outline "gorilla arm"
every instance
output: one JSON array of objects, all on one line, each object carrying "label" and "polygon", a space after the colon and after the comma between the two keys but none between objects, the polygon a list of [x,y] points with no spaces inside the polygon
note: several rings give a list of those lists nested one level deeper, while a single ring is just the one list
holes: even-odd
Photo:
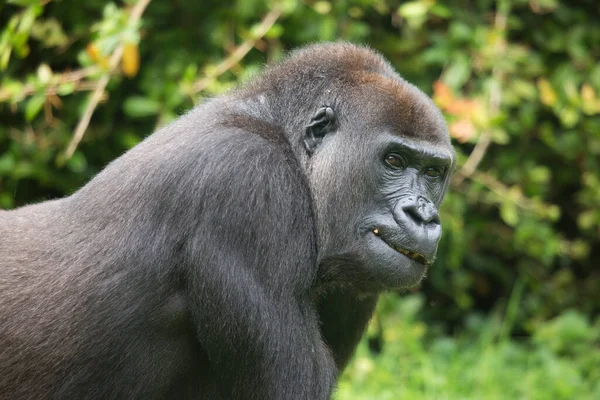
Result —
[{"label": "gorilla arm", "polygon": [[[224,398],[281,399],[328,399],[336,376],[331,356],[320,336],[317,316],[310,292],[316,278],[316,241],[308,187],[292,158],[285,157],[284,143],[271,143],[282,139],[267,126],[261,126],[260,133],[264,140],[253,134],[232,128],[218,136],[227,142],[215,143],[215,152],[208,149],[207,154],[218,154],[218,159],[210,158],[209,163],[217,163],[208,168],[201,161],[197,172],[192,174],[200,183],[197,187],[207,191],[194,197],[204,202],[193,208],[200,210],[191,239],[186,246],[185,282],[193,320],[201,347],[207,358]],[[214,184],[226,180],[228,185]],[[251,121],[244,121],[245,126],[252,125]]]}]

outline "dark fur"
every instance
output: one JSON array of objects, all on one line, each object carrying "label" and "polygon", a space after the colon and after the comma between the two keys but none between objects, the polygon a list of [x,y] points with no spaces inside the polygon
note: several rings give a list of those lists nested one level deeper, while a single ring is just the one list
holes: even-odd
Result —
[{"label": "dark fur", "polygon": [[[381,215],[405,221],[392,207],[408,196],[424,195],[439,206],[447,185],[447,177],[434,184],[390,175],[368,150],[387,143],[381,132],[391,132],[427,153],[443,154],[452,163],[452,154],[441,114],[424,95],[400,78],[380,56],[364,48],[342,43],[311,46],[300,50],[241,89],[202,104],[119,158],[71,197],[0,212],[0,399],[326,399],[330,396],[338,371],[346,365],[371,315],[379,290],[415,285],[424,272],[414,272],[410,263],[396,268],[387,260],[395,254],[363,254],[361,237]],[[335,110],[336,120],[320,133],[318,123],[313,123],[315,154],[307,150],[306,133],[314,113],[325,104]],[[418,243],[420,236],[404,230],[402,243]]]}]

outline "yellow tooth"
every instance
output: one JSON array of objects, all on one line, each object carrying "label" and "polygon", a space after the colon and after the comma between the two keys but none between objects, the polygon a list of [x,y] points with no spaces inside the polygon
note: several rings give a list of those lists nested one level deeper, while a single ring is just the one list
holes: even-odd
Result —
[{"label": "yellow tooth", "polygon": [[374,230],[373,228],[373,232],[375,235],[379,235],[379,231],[376,227]]}]

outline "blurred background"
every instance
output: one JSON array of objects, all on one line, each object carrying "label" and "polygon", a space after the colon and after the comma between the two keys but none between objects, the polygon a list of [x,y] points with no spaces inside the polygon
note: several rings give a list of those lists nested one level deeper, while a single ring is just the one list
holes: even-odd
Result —
[{"label": "blurred background", "polygon": [[600,3],[596,0],[477,0],[435,1],[358,0],[336,1],[288,0],[132,0],[111,2],[104,0],[0,0],[0,208],[7,209],[72,193],[106,165],[157,128],[176,118],[206,97],[217,95],[259,73],[266,63],[280,59],[289,50],[316,41],[346,40],[369,45],[384,54],[404,77],[430,95],[445,114],[460,160],[443,211],[444,232],[438,259],[422,286],[407,293],[386,293],[354,359],[339,385],[336,399],[600,399]]}]

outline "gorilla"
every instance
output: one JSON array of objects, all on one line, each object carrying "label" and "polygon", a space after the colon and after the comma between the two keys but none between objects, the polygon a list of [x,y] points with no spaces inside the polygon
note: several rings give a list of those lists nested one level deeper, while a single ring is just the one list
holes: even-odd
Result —
[{"label": "gorilla", "polygon": [[68,197],[0,212],[0,399],[329,399],[337,378],[351,357],[382,291],[408,288],[420,282],[433,262],[441,232],[438,209],[444,197],[455,157],[442,115],[427,96],[400,77],[382,56],[367,48],[347,43],[323,43],[301,48],[239,89],[206,101],[116,159],[86,185]]}]

